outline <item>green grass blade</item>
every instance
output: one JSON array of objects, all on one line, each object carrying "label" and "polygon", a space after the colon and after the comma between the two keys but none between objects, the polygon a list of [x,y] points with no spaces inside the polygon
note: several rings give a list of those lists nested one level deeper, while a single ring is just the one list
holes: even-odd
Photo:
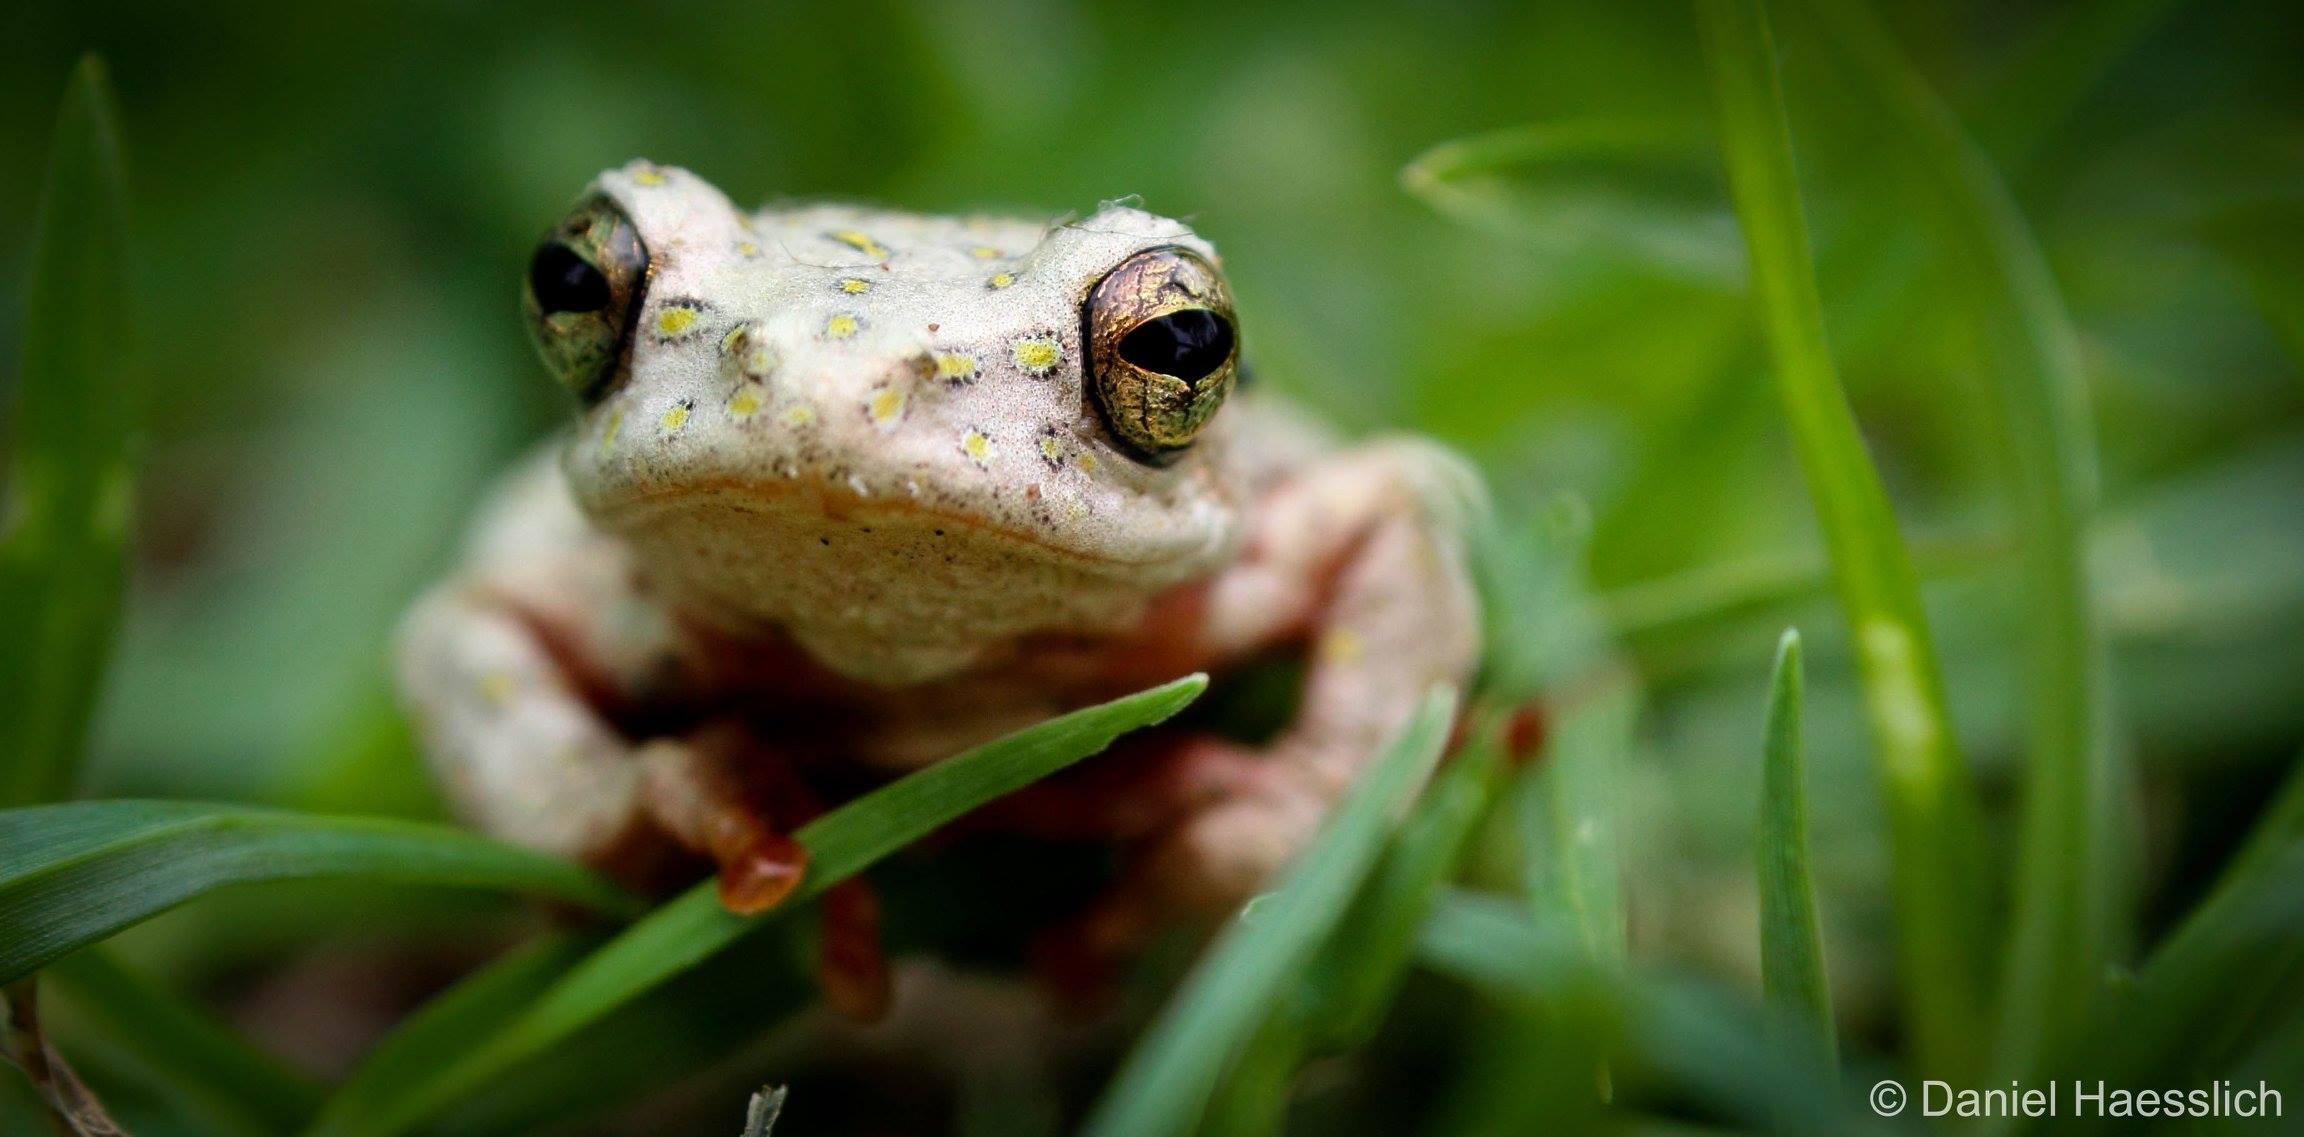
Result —
[{"label": "green grass blade", "polygon": [[1283,883],[1225,930],[1127,1059],[1082,1131],[1092,1137],[1157,1137],[1188,1132],[1198,1119],[1229,1057],[1249,1039],[1335,926],[1376,859],[1393,818],[1420,787],[1444,748],[1455,704],[1452,692],[1436,690],[1369,768]]},{"label": "green grass blade", "polygon": [[79,1021],[100,1030],[104,1042],[131,1057],[185,1115],[200,1118],[209,1131],[257,1136],[292,1133],[318,1109],[323,1095],[318,1083],[251,1045],[228,1026],[102,950],[82,952],[48,969],[43,994],[61,994]]},{"label": "green grass blade", "polygon": [[2269,863],[2285,852],[2288,847],[2304,839],[2304,756],[2298,756],[2282,787],[2255,823],[2248,838],[2223,871],[2217,891],[2238,887],[2241,882],[2263,878]]},{"label": "green grass blade", "polygon": [[587,956],[597,943],[584,937],[562,935],[544,938],[517,949],[457,983],[399,1025],[370,1051],[357,1071],[326,1101],[324,1111],[306,1117],[321,1131],[343,1119],[383,1114],[442,1070],[460,1061],[515,1019]]},{"label": "green grass blade", "polygon": [[1793,1026],[1818,1047],[1823,1065],[1836,1065],[1835,1028],[1820,939],[1809,851],[1802,730],[1803,707],[1801,642],[1797,631],[1788,629],[1781,638],[1772,678],[1764,740],[1764,768],[1758,852],[1762,976],[1766,997]]},{"label": "green grass blade", "polygon": [[1240,1047],[1210,1095],[1195,1133],[1196,1137],[1262,1137],[1283,1132],[1299,1070],[1312,1051],[1314,1041],[1309,1020],[1314,1011],[1311,994],[1300,986]]},{"label": "green grass blade", "polygon": [[0,807],[54,800],[70,793],[118,617],[132,489],[132,441],[141,412],[122,341],[126,319],[124,170],[113,99],[103,63],[84,57],[67,84],[43,189],[30,261],[17,400],[0,512],[0,675]]},{"label": "green grass blade", "polygon": [[1985,961],[1975,945],[1984,940],[1986,879],[1978,862],[1977,806],[1968,770],[1956,747],[1939,667],[1920,600],[1917,577],[1878,472],[1871,463],[1827,345],[1771,35],[1757,0],[1698,0],[1705,47],[1721,121],[1723,154],[1750,255],[1754,284],[1794,442],[1833,565],[1841,606],[1851,627],[1889,820],[1905,1009],[1923,1070],[1948,1077],[1971,1069],[1984,1022]]},{"label": "green grass blade", "polygon": [[[2304,1024],[2304,890],[2296,886],[2304,871],[2304,810],[2292,809],[2266,824],[2284,830],[2285,840],[2264,842],[2265,852],[2248,857],[2243,871],[2230,872],[2138,973],[2130,986],[2104,1001],[2107,1012],[2069,1067],[2104,1077],[2111,1086],[2143,1083],[2200,1084],[2234,1076],[2247,1062],[2303,1053],[2294,1048]],[[2275,1071],[2274,1085],[2300,1072],[2291,1067]]]},{"label": "green grass blade", "polygon": [[1997,163],[2023,165],[2102,81],[2179,7],[2179,0],[2107,0],[2101,3],[2076,5],[2057,14],[2029,51],[1966,117],[1976,123],[1976,143]]},{"label": "green grass blade", "polygon": [[1503,778],[1504,759],[1499,723],[1456,754],[1434,779],[1417,811],[1404,823],[1344,923],[1353,934],[1332,940],[1314,975],[1319,996],[1317,1038],[1332,1050],[1362,1046],[1373,1036],[1413,954],[1418,930],[1436,897],[1456,869]]},{"label": "green grass blade", "polygon": [[[2207,896],[2154,952],[2126,995],[2120,1020],[2124,1048],[2157,1052],[2154,1060],[2174,1060],[2186,1050],[2197,1050],[2203,1026],[2238,1017],[2264,997],[2263,983],[2304,960],[2304,905],[2297,881],[2304,878],[2304,759],[2300,759],[2283,786]],[[2148,1060],[2131,1065],[2138,1072],[2160,1072]]]},{"label": "green grass blade", "polygon": [[1412,159],[1399,174],[1403,189],[1442,214],[1470,226],[1530,241],[1568,256],[1591,255],[1632,259],[1666,273],[1710,281],[1740,274],[1733,226],[1719,203],[1716,171],[1711,166],[1702,124],[1638,118],[1587,118],[1511,127],[1440,144]]},{"label": "green grass blade", "polygon": [[[1104,749],[1119,735],[1165,720],[1181,710],[1206,689],[1206,676],[1195,675],[1033,726],[902,778],[830,812],[794,833],[810,854],[810,868],[796,894],[774,913],[752,919],[733,916],[720,906],[711,882],[697,886],[652,913],[588,957],[536,998],[519,1017],[459,1057],[369,1109],[332,1103],[310,1132],[316,1135],[377,1137],[406,1131],[461,1097],[710,956],[732,942],[878,860],[978,807]],[[344,1092],[366,1094],[363,1075],[356,1075]]]},{"label": "green grass blade", "polygon": [[1595,960],[1614,961],[1623,955],[1624,926],[1617,807],[1618,785],[1636,723],[1639,703],[1634,683],[1616,658],[1581,572],[1586,534],[1580,505],[1561,497],[1528,530],[1497,529],[1483,542],[1483,595],[1494,595],[1488,631],[1493,652],[1483,676],[1484,694],[1509,706],[1543,697],[1550,722],[1544,751],[1510,790],[1523,852],[1523,881],[1531,905],[1540,913],[1565,918],[1578,929]]},{"label": "green grass blade", "polygon": [[1419,961],[1440,973],[1467,983],[1507,1006],[1534,1006],[1565,982],[1574,971],[1586,965],[1577,933],[1559,920],[1532,921],[1525,908],[1511,897],[1464,889],[1448,889],[1437,898],[1418,932],[1416,950]]},{"label": "green grass blade", "polygon": [[[1683,1092],[1770,1132],[1832,1134],[1869,1131],[1873,1116],[1848,1109],[1832,1080],[1816,1067],[1810,1051],[1786,1046],[1734,1003],[1702,987],[1638,969],[1595,966],[1575,930],[1556,920],[1535,919],[1507,898],[1457,890],[1443,894],[1418,937],[1419,959],[1437,972],[1462,983],[1509,1012],[1543,1011],[1534,1052],[1543,1052],[1542,1036],[1573,1030],[1572,1022],[1605,1035],[1608,1050],[1583,1056],[1582,1076],[1594,1061],[1613,1065],[1628,1056],[1650,1076],[1668,1074],[1674,1089],[1667,1100]],[[1581,1078],[1555,1077],[1556,1086],[1539,1091],[1551,1097],[1590,1098]],[[1586,1111],[1571,1132],[1593,1131],[1601,1119]],[[1511,1079],[1533,1077],[1516,1071],[1496,1075],[1509,1099]],[[1541,1131],[1523,1122],[1505,1130],[1487,1126],[1472,1131]],[[1515,1054],[1518,1066],[1542,1065],[1533,1058]]]},{"label": "green grass blade", "polygon": [[352,877],[537,893],[609,912],[631,912],[633,900],[600,878],[566,861],[442,826],[371,818],[306,815],[244,807],[105,800],[0,811],[0,981],[11,981],[155,915],[226,885],[320,877]]},{"label": "green grass blade", "polygon": [[1621,671],[1611,671],[1559,713],[1547,744],[1535,766],[1528,807],[1533,811],[1531,843],[1541,852],[1531,865],[1527,882],[1531,907],[1540,915],[1562,918],[1576,929],[1589,957],[1609,967],[1623,960],[1626,944],[1617,802],[1619,783],[1636,727],[1639,702],[1635,685]]},{"label": "green grass blade", "polygon": [[2280,337],[2293,367],[2304,368],[2304,201],[2294,194],[2265,198],[2252,198],[2224,205],[2201,220],[2200,229],[2205,239],[2239,270],[2260,314]]},{"label": "green grass blade", "polygon": [[1413,959],[1418,932],[1430,908],[1457,867],[1504,777],[1502,716],[1484,712],[1470,742],[1436,774],[1417,807],[1400,826],[1358,896],[1308,968],[1307,977],[1245,1045],[1209,1105],[1202,1133],[1209,1136],[1275,1133],[1284,1118],[1297,1071],[1313,1052],[1346,1052],[1366,1045],[1375,1035]]},{"label": "green grass blade", "polygon": [[1912,153],[1913,185],[1932,203],[1945,248],[1969,285],[1960,290],[1999,411],[1999,440],[2012,474],[2027,620],[2028,756],[2014,903],[1996,1034],[1996,1077],[2034,1076],[2043,1053],[2084,1022],[2100,986],[2116,921],[2114,887],[2124,855],[2116,846],[2114,749],[2104,736],[2106,661],[2085,563],[2085,530],[2096,496],[2097,458],[2076,333],[2050,270],[2012,195],[1958,122],[1860,0],[1809,0],[1835,43],[1884,113],[1883,122]]},{"label": "green grass blade", "polygon": [[794,921],[769,927],[555,1044],[547,1058],[512,1069],[422,1127],[435,1137],[493,1137],[560,1132],[632,1111],[635,1104],[678,1091],[679,1087],[716,1081],[731,1064],[817,1000],[817,977],[810,963],[807,932]]},{"label": "green grass blade", "polygon": [[[1718,632],[1775,611],[1827,596],[1833,587],[1832,567],[1822,552],[1767,553],[1707,564],[1680,573],[1610,590],[1599,598],[1609,628],[1640,660],[1644,677],[1656,685],[1669,678],[1676,661],[1672,656]],[[1929,583],[1988,570],[2013,556],[2013,538],[1949,536],[1914,540],[1911,547],[1917,572]]]}]

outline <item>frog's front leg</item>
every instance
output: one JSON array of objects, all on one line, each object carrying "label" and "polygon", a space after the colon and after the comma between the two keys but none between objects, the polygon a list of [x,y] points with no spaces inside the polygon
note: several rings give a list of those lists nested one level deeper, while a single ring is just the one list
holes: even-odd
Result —
[{"label": "frog's front leg", "polygon": [[[1121,890],[1085,927],[1091,948],[1119,952],[1156,922],[1162,910],[1218,911],[1251,895],[1307,843],[1333,805],[1433,684],[1467,682],[1478,656],[1478,609],[1466,549],[1466,525],[1482,504],[1478,480],[1457,459],[1436,446],[1406,439],[1374,443],[1321,460],[1269,491],[1256,514],[1243,560],[1209,583],[1203,634],[1219,657],[1243,657],[1287,640],[1305,643],[1309,667],[1296,718],[1257,758],[1258,776],[1230,780],[1236,790],[1189,808],[1149,849]],[[1221,758],[1230,748],[1203,739],[1187,745],[1185,760]]]},{"label": "frog's front leg", "polygon": [[419,603],[404,626],[400,654],[402,684],[437,772],[460,813],[499,838],[578,860],[626,879],[644,878],[667,838],[719,865],[721,899],[733,910],[747,914],[772,907],[790,893],[805,869],[805,851],[774,824],[779,803],[737,772],[780,769],[776,757],[718,727],[635,743],[609,722],[600,705],[617,701],[613,667],[594,660],[599,638],[520,602],[491,583],[466,581],[444,585]]}]

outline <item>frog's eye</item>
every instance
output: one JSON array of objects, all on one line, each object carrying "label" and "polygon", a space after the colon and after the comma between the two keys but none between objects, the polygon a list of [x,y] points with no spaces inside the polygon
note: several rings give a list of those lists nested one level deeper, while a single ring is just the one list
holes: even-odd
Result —
[{"label": "frog's eye", "polygon": [[1237,335],[1229,290],[1213,266],[1190,250],[1168,246],[1139,253],[1112,270],[1091,291],[1082,314],[1090,358],[1089,389],[1108,428],[1127,448],[1154,464],[1172,460],[1195,440],[1235,384],[1237,369]]},{"label": "frog's eye", "polygon": [[614,374],[641,299],[647,268],[647,253],[627,216],[603,197],[582,202],[535,250],[528,267],[524,304],[533,338],[545,363],[568,388],[590,402],[603,392]]}]

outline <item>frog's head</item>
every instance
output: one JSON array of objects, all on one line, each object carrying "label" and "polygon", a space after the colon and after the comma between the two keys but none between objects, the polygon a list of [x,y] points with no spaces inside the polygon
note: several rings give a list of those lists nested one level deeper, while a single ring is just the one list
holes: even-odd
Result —
[{"label": "frog's head", "polygon": [[1236,380],[1237,341],[1232,301],[1211,248],[1180,223],[1116,204],[1069,224],[929,217],[832,205],[744,212],[687,171],[638,163],[603,175],[533,255],[525,297],[530,324],[545,362],[586,406],[564,461],[577,500],[599,525],[625,536],[649,572],[702,615],[783,624],[835,666],[873,678],[908,680],[960,665],[990,638],[1119,619],[1148,592],[1196,575],[1228,553],[1237,531],[1234,491],[1219,476],[1225,424],[1216,413]]}]

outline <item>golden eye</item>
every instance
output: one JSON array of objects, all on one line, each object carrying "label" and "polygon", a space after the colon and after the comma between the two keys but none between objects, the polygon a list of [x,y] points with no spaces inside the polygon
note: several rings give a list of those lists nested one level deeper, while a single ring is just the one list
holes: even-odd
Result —
[{"label": "golden eye", "polygon": [[1187,249],[1166,246],[1139,253],[1109,272],[1091,291],[1082,314],[1089,348],[1089,385],[1100,413],[1113,435],[1138,456],[1154,464],[1174,460],[1200,433],[1236,382],[1238,346],[1232,299],[1222,277],[1205,259]]},{"label": "golden eye", "polygon": [[596,196],[580,204],[537,248],[529,262],[524,300],[531,333],[542,359],[564,385],[590,403],[604,393],[615,372],[640,304],[646,274],[647,252],[626,215],[610,201]]}]

